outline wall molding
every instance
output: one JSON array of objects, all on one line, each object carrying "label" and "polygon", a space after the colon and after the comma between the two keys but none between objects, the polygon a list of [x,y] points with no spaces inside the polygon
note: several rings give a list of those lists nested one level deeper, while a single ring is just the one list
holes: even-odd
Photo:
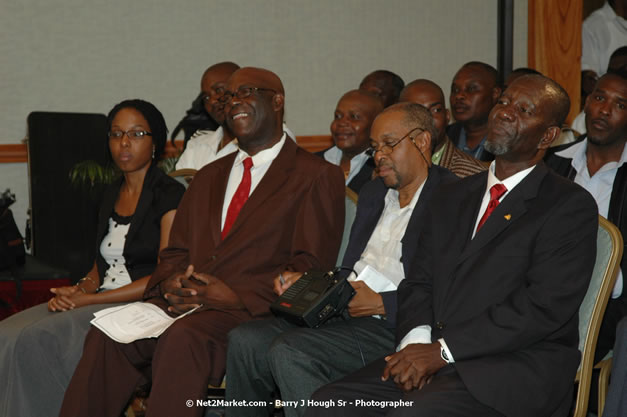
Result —
[{"label": "wall molding", "polygon": [[[27,144],[0,144],[0,163],[26,163],[28,160]],[[327,148],[333,145],[330,135],[314,135],[312,136],[297,136],[297,143],[305,149],[313,153]],[[176,141],[176,147],[172,146],[170,142],[167,143],[165,153],[166,157],[176,156],[183,145],[183,141]]]},{"label": "wall molding", "polygon": [[24,163],[28,160],[26,144],[0,144],[0,163]]}]

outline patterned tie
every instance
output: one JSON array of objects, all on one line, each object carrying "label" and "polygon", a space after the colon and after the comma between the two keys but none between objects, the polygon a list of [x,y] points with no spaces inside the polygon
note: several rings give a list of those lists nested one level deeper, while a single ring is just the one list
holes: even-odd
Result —
[{"label": "patterned tie", "polygon": [[242,179],[229,205],[223,229],[221,235],[222,239],[224,239],[230,230],[243,206],[246,202],[249,196],[251,185],[251,175],[250,170],[253,165],[252,157],[249,157],[243,160],[244,173],[243,174]]},{"label": "patterned tie", "polygon": [[499,200],[507,190],[507,189],[504,185],[499,183],[492,186],[490,190],[490,200],[485,212],[481,218],[476,231],[477,233],[483,225],[494,210],[499,204]]}]

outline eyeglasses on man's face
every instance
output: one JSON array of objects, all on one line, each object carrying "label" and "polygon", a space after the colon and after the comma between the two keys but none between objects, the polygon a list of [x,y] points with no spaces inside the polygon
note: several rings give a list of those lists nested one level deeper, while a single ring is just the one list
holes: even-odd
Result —
[{"label": "eyeglasses on man's face", "polygon": [[371,145],[366,151],[366,154],[372,157],[378,152],[384,153],[382,154],[387,155],[392,153],[395,147],[398,145],[412,133],[417,130],[420,130],[419,134],[425,130],[421,128],[417,127],[412,129],[406,134],[404,136],[393,143],[385,144],[379,147]]},{"label": "eyeglasses on man's face", "polygon": [[144,130],[130,130],[126,131],[118,130],[113,130],[108,132],[108,136],[110,140],[121,140],[125,133],[129,139],[134,140],[140,140],[144,138],[144,136],[152,136],[152,133]]},{"label": "eyeglasses on man's face", "polygon": [[202,97],[203,101],[208,102],[210,101],[212,97],[216,96],[219,98],[217,98],[219,101],[224,94],[226,90],[225,87],[219,86],[221,87],[211,88],[211,89],[209,94],[204,94]]},{"label": "eyeglasses on man's face", "polygon": [[276,94],[275,90],[271,89],[256,87],[240,87],[236,92],[232,92],[227,90],[225,90],[223,94],[218,100],[223,103],[227,103],[232,100],[234,96],[240,99],[246,98],[252,95],[253,92],[262,91],[268,91]]}]

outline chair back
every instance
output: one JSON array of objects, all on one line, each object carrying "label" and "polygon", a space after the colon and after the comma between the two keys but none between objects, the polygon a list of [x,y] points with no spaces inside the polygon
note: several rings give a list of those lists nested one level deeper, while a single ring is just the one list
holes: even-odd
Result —
[{"label": "chair back", "polygon": [[345,216],[344,229],[340,248],[337,260],[335,265],[341,265],[348,243],[350,235],[351,228],[356,215],[358,196],[352,189],[346,187],[345,190],[346,193],[345,198]]},{"label": "chair back", "polygon": [[173,171],[168,174],[171,177],[175,179],[182,184],[187,188],[188,187],[197,171],[197,170],[189,168],[184,168],[186,169],[181,169]]},{"label": "chair back", "polygon": [[590,283],[587,291],[579,310],[579,349],[582,353],[582,357],[579,370],[576,378],[579,383],[574,417],[581,417],[586,416],[587,412],[591,378],[598,335],[607,304],[616,280],[623,252],[623,240],[619,229],[603,217],[599,215],[599,225],[597,239],[597,251],[595,264]]}]

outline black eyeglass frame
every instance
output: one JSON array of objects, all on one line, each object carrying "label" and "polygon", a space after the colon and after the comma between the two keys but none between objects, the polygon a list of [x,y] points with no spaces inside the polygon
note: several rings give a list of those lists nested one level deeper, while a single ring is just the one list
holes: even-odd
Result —
[{"label": "black eyeglass frame", "polygon": [[372,158],[377,152],[381,152],[385,155],[389,155],[393,152],[395,147],[409,136],[415,146],[414,138],[410,137],[410,134],[417,130],[421,130],[419,134],[425,131],[425,130],[419,127],[415,127],[406,134],[401,138],[392,144],[386,144],[377,149],[375,149],[371,146],[366,150],[366,154]]},{"label": "black eyeglass frame", "polygon": [[273,94],[277,94],[277,91],[272,89],[257,87],[240,87],[236,92],[232,92],[227,90],[225,90],[222,96],[217,99],[222,103],[225,104],[232,100],[234,96],[240,99],[243,99],[251,96],[253,92],[262,91],[269,91],[273,93]]},{"label": "black eyeglass frame", "polygon": [[[126,135],[129,139],[134,140],[143,139],[144,136],[152,136],[152,133],[144,130],[131,130],[125,131],[117,130],[115,131],[108,131],[107,135],[109,139],[122,139]],[[117,133],[122,133],[118,136]],[[116,135],[113,134],[116,133]]]}]

